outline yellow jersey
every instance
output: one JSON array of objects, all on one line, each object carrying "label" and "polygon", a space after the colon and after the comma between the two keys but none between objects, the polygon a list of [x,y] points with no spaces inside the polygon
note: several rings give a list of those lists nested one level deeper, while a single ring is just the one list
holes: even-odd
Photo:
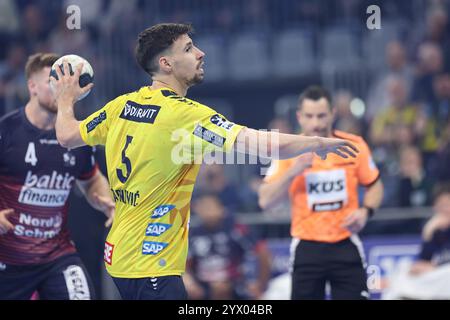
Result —
[{"label": "yellow jersey", "polygon": [[120,96],[113,100],[81,122],[79,127],[82,139],[89,145],[105,145],[106,160],[109,182],[116,206],[115,218],[105,244],[105,253],[104,257],[106,268],[110,275],[121,278],[135,278],[180,275],[184,272],[188,247],[188,234],[190,215],[190,202],[196,178],[204,155],[217,150],[227,152],[231,150],[238,134],[243,127],[229,121],[222,115],[210,108],[187,98],[179,96],[169,88],[152,90],[148,87],[143,87],[138,91]]}]

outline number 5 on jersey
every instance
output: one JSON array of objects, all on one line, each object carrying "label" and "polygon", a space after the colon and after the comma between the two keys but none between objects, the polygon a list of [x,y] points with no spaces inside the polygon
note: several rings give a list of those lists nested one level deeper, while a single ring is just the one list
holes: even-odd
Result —
[{"label": "number 5 on jersey", "polygon": [[116,168],[116,172],[119,180],[123,183],[125,183],[128,179],[132,171],[132,167],[130,159],[126,156],[126,151],[128,147],[128,145],[132,142],[133,138],[132,136],[127,136],[125,145],[122,151],[122,163],[125,164],[126,170],[125,176],[122,169]]}]

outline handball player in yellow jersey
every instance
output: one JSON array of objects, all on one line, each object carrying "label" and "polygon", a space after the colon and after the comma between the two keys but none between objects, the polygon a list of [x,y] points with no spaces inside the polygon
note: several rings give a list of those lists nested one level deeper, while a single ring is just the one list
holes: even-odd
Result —
[{"label": "handball player in yellow jersey", "polygon": [[316,137],[307,137],[254,130],[231,122],[211,108],[186,98],[188,88],[202,81],[204,76],[203,66],[205,54],[193,44],[190,35],[193,31],[191,25],[179,24],[158,24],[139,33],[136,49],[136,58],[139,64],[151,77],[153,83],[134,92],[119,96],[81,122],[74,118],[74,104],[79,96],[91,89],[92,85],[80,89],[78,82],[81,67],[71,76],[67,62],[63,63],[63,72],[57,68],[58,80],[51,78],[54,83],[58,107],[56,127],[58,141],[63,147],[74,148],[85,145],[105,145],[109,182],[116,205],[115,219],[106,241],[104,258],[107,271],[113,278],[123,299],[149,300],[154,299],[186,299],[186,292],[181,276],[184,272],[187,254],[191,195],[203,156],[215,150],[228,152],[234,149],[240,152],[257,155],[258,141],[265,141],[269,156],[283,159],[297,156],[304,152],[313,151],[323,158],[330,152],[344,157],[355,156],[357,149],[346,140]]}]

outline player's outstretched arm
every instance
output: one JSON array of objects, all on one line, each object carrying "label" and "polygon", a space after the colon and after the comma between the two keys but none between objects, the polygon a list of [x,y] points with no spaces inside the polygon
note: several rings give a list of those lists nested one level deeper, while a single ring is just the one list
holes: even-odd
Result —
[{"label": "player's outstretched arm", "polygon": [[52,77],[51,80],[54,84],[55,92],[55,96],[58,108],[57,118],[55,127],[58,141],[63,147],[70,148],[75,148],[86,144],[82,138],[79,129],[80,121],[77,121],[74,115],[74,105],[79,96],[92,89],[93,84],[90,84],[83,88],[80,88],[79,83],[79,79],[83,65],[81,63],[72,76],[70,75],[67,61],[63,61],[64,76],[59,68],[55,69],[58,76],[58,80]]},{"label": "player's outstretched arm", "polygon": [[265,149],[270,157],[276,159],[283,159],[292,158],[307,152],[314,152],[324,160],[329,153],[334,153],[344,158],[355,157],[355,153],[359,152],[357,148],[352,144],[345,140],[333,138],[327,138],[315,136],[313,137],[280,133],[276,132],[260,131],[248,128],[243,128],[238,135],[234,146],[237,151],[258,156],[258,148],[265,144]]}]

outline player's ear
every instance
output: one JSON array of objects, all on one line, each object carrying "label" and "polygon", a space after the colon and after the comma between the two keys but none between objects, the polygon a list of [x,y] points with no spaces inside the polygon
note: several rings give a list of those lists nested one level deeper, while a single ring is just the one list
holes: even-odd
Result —
[{"label": "player's ear", "polygon": [[29,91],[30,97],[38,95],[37,94],[37,92],[35,80],[34,82],[31,78],[27,80],[27,86]]},{"label": "player's ear", "polygon": [[296,117],[298,122],[300,122],[301,118],[301,110],[299,107],[296,112]]},{"label": "player's ear", "polygon": [[336,107],[331,107],[331,113],[332,119],[335,119],[336,118],[337,110],[336,112]]},{"label": "player's ear", "polygon": [[172,67],[171,63],[167,57],[166,56],[162,56],[161,58],[160,56],[158,63],[159,61],[159,66],[161,71],[168,73],[170,72]]}]

